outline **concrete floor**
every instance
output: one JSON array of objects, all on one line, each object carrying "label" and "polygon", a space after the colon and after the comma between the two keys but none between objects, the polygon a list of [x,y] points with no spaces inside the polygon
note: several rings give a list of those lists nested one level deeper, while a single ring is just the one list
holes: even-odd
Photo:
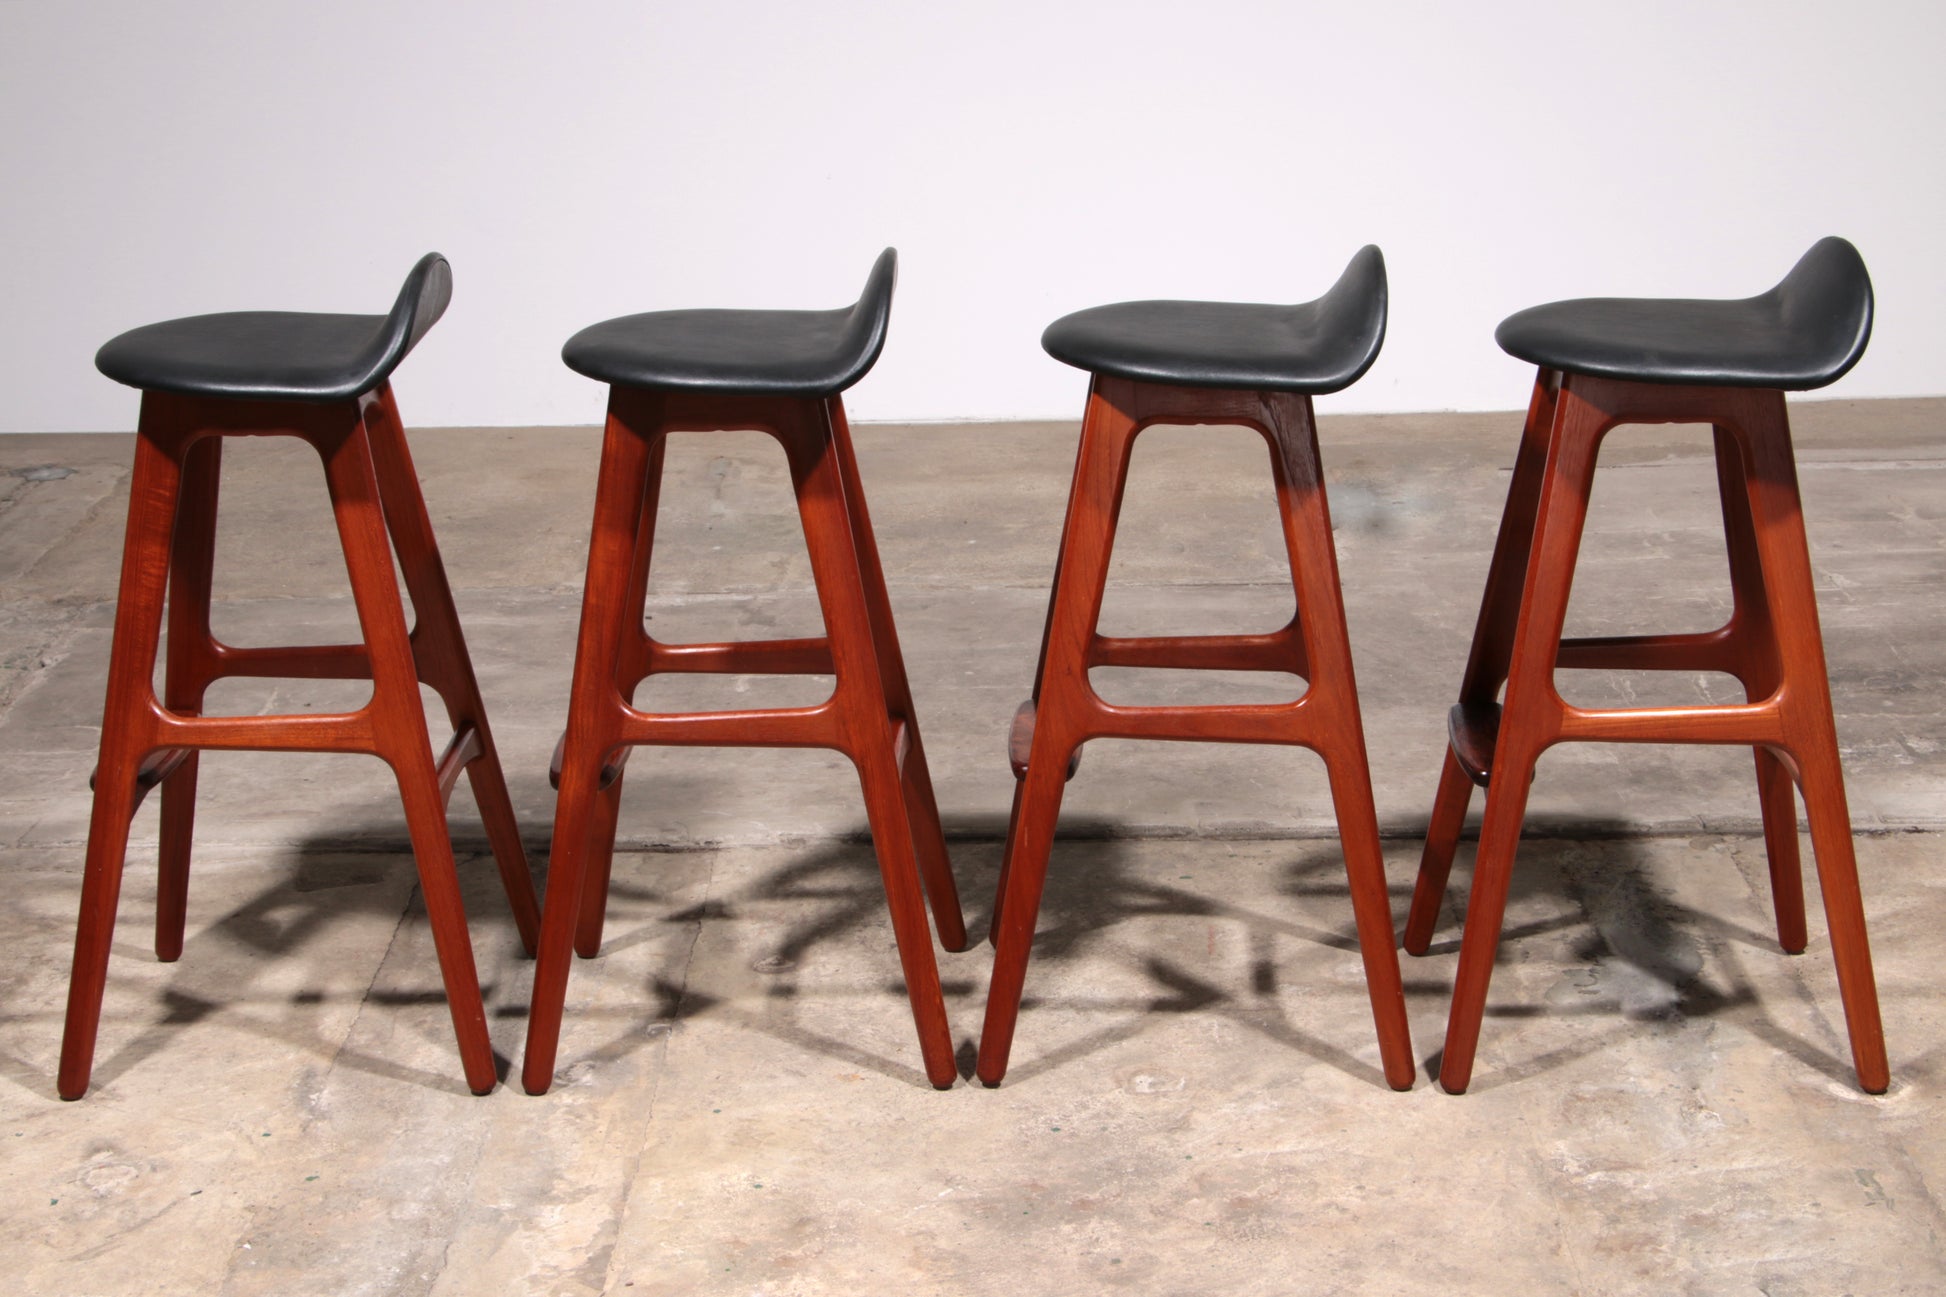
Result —
[{"label": "concrete floor", "polygon": [[[1798,406],[1801,471],[1895,1082],[1883,1099],[1855,1090],[1821,917],[1801,958],[1775,949],[1749,756],[1732,750],[1559,748],[1542,763],[1472,1092],[1382,1086],[1322,769],[1307,752],[1100,742],[1070,791],[1008,1081],[936,1093],[923,1084],[853,773],[826,753],[642,752],[633,767],[605,951],[574,968],[558,1085],[548,1097],[465,1094],[388,772],[369,758],[206,756],[187,950],[174,966],[148,953],[155,808],[138,817],[92,1093],[65,1105],[52,1092],[130,460],[128,436],[43,436],[0,443],[0,1068],[0,1261],[24,1293],[1006,1293],[1142,1292],[1933,1293],[1946,1288],[1946,1014],[1927,986],[1945,927],[1946,400]],[[860,454],[971,923],[985,925],[1009,793],[1003,734],[1030,680],[1073,449],[1072,424],[860,429]],[[1396,910],[1401,919],[1517,433],[1516,414],[1324,418],[1321,432]],[[553,810],[544,772],[564,709],[597,447],[592,429],[418,431],[413,445],[537,867]],[[1269,629],[1290,611],[1261,443],[1241,430],[1156,429],[1139,446],[1106,620],[1110,631]],[[685,437],[672,448],[651,615],[662,638],[790,634],[817,621],[780,455],[758,436]],[[1703,629],[1728,607],[1705,431],[1641,427],[1609,439],[1570,630]],[[227,450],[215,623],[234,642],[290,642],[356,635],[316,468],[302,447],[260,442]],[[496,1045],[518,1060],[530,980],[465,793],[453,810]],[[1432,955],[1404,963],[1417,1057],[1438,1053],[1464,906],[1465,857]],[[1287,682],[1116,671],[1100,682],[1115,699],[1293,696]],[[1575,699],[1731,698],[1728,681],[1588,673],[1563,685]],[[361,687],[235,682],[212,705],[243,713],[344,707]],[[815,698],[818,682],[732,679],[644,689],[656,705]],[[991,950],[940,956],[953,1024],[969,1067]]]}]

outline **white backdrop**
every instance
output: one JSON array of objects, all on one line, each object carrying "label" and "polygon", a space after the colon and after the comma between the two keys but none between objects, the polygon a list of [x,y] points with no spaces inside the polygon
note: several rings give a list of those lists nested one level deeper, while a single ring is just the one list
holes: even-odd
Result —
[{"label": "white backdrop", "polygon": [[878,247],[901,248],[901,283],[885,358],[849,399],[858,419],[1077,417],[1082,379],[1039,352],[1038,332],[1062,311],[1148,295],[1294,301],[1316,295],[1362,242],[1385,248],[1395,304],[1386,353],[1358,387],[1320,403],[1324,411],[1513,408],[1525,401],[1526,370],[1492,346],[1492,326],[1508,311],[1551,298],[1594,293],[1744,295],[1766,289],[1817,236],[1841,232],[1859,245],[1874,273],[1881,308],[1873,348],[1833,396],[1945,393],[1946,7],[1933,0],[1584,4],[1566,0],[1021,3],[596,1],[586,3],[0,0],[0,118],[6,192],[0,431],[131,428],[137,398],[93,373],[93,349],[120,329],[173,315],[250,307],[380,312],[419,253],[443,250],[456,268],[454,305],[396,382],[411,424],[590,424],[603,394],[559,365],[558,346],[578,326],[632,310],[701,305],[837,306],[852,300]]}]

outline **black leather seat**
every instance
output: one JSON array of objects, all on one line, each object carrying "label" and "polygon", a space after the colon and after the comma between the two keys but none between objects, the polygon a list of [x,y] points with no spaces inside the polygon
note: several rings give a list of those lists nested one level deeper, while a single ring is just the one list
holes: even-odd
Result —
[{"label": "black leather seat", "polygon": [[433,252],[413,267],[390,313],[384,316],[282,312],[235,312],[188,317],[144,326],[116,336],[97,352],[96,367],[110,379],[144,390],[245,399],[327,401],[353,398],[380,385],[441,316],[451,297],[451,271],[446,259]]},{"label": "black leather seat", "polygon": [[1741,300],[1595,298],[1569,300],[1526,309],[1507,318],[1496,331],[1496,340],[1509,354],[1546,368],[1601,377],[1657,383],[1805,390],[1826,386],[1847,372],[1863,353],[1871,331],[1874,292],[1858,250],[1843,238],[1827,237],[1812,247],[1781,282],[1764,294]]},{"label": "black leather seat", "polygon": [[884,344],[896,274],[897,250],[888,247],[877,258],[859,300],[849,307],[821,311],[704,309],[658,311],[621,317],[587,327],[571,337],[563,348],[562,360],[578,373],[609,384],[724,394],[814,398],[835,395],[857,382],[874,364]]},{"label": "black leather seat", "polygon": [[1355,254],[1335,285],[1317,300],[1292,306],[1161,300],[1126,302],[1078,311],[1056,321],[1043,332],[1042,345],[1052,357],[1086,371],[1142,381],[1193,387],[1331,393],[1347,387],[1364,374],[1378,355],[1387,325],[1388,289],[1383,257],[1378,247],[1368,245]]}]

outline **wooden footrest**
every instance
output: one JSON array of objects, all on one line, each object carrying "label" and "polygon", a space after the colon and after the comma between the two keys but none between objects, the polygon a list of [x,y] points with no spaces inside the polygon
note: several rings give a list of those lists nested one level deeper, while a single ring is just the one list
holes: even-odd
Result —
[{"label": "wooden footrest", "polygon": [[[140,765],[135,777],[136,791],[133,808],[138,808],[149,792],[173,775],[196,749],[189,748],[167,748],[151,753]],[[89,785],[91,791],[95,789],[99,772],[98,768],[90,772]]]},{"label": "wooden footrest", "polygon": [[[1016,779],[1025,778],[1031,752],[1037,709],[1036,701],[1030,699],[1019,706],[1011,723],[1008,746],[1009,761]],[[1065,778],[1071,780],[1079,768],[1082,752],[1078,747],[1069,760]]]},{"label": "wooden footrest", "polygon": [[[624,745],[603,765],[597,789],[607,790],[621,775],[633,750],[632,746]],[[549,779],[552,788],[559,790],[566,738],[564,733],[555,746],[550,763]]]},{"label": "wooden footrest", "polygon": [[1451,748],[1457,760],[1475,785],[1484,788],[1488,785],[1496,745],[1502,707],[1497,703],[1472,704],[1462,703],[1451,708],[1449,715],[1449,732]]},{"label": "wooden footrest", "polygon": [[446,749],[436,763],[436,774],[443,801],[448,801],[460,775],[467,766],[484,754],[484,748],[476,729],[470,724],[454,734]]}]

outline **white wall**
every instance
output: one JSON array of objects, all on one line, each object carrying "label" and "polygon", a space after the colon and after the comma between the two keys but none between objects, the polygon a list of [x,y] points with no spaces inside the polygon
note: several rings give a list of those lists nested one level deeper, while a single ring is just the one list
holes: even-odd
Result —
[{"label": "white wall", "polygon": [[1872,350],[1833,396],[1945,393],[1946,7],[1933,0],[1582,4],[1574,0],[970,3],[475,0],[465,4],[14,1],[0,5],[0,107],[6,278],[0,325],[0,430],[131,428],[136,397],[93,373],[93,349],[120,329],[176,314],[256,307],[381,311],[420,252],[443,250],[456,267],[454,306],[397,379],[408,421],[419,425],[594,423],[603,394],[559,365],[558,346],[578,326],[628,311],[688,305],[839,305],[852,299],[877,248],[897,244],[903,265],[890,345],[850,401],[859,419],[1077,416],[1082,380],[1038,351],[1039,330],[1060,312],[1146,295],[1299,301],[1321,290],[1361,242],[1381,243],[1391,267],[1394,309],[1388,349],[1362,384],[1321,404],[1327,411],[1520,406],[1526,371],[1492,346],[1493,324],[1518,306],[1583,293],[1742,295],[1768,287],[1817,236],[1848,235],[1873,267],[1881,311]]}]

